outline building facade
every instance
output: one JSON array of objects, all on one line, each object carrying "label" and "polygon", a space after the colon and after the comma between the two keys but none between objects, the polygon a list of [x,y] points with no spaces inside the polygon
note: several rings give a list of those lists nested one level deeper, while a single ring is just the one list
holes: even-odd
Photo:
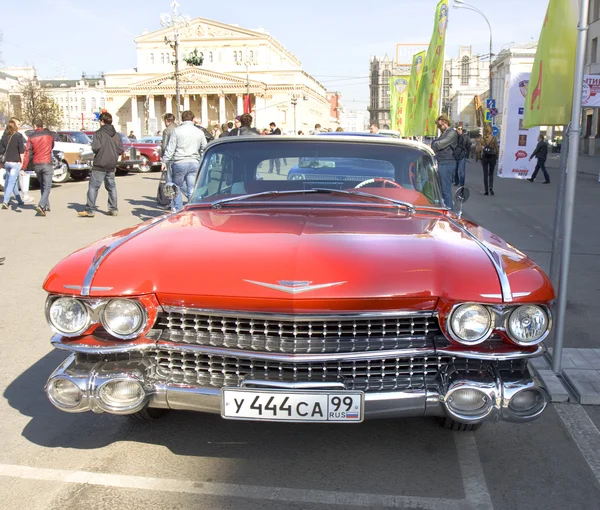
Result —
[{"label": "building facade", "polygon": [[[180,62],[179,82],[181,99],[180,110],[192,110],[205,127],[225,123],[244,111],[243,96],[249,93],[255,124],[260,130],[273,121],[285,132],[296,130],[306,131],[317,123],[330,126],[330,107],[324,86],[304,71],[299,60],[263,29],[250,30],[202,18],[194,18],[180,32],[179,44]],[[164,113],[177,112],[174,72],[174,54],[165,41],[173,38],[173,27],[145,33],[135,39],[137,55],[137,68],[105,74],[107,105],[121,131],[133,131],[137,134],[154,133],[162,128],[161,118]],[[204,56],[203,66],[189,66],[183,60],[195,50]]]},{"label": "building facade", "polygon": [[391,121],[390,110],[390,79],[392,76],[405,75],[410,75],[411,65],[396,65],[392,59],[386,54],[382,59],[375,56],[371,57],[370,66],[369,78],[370,100],[368,109],[371,123],[376,123],[381,128],[385,128],[389,129]]},{"label": "building facade", "polygon": [[336,126],[340,127],[342,112],[341,92],[327,92],[326,96],[328,101],[330,105],[330,119],[331,127],[335,129]]},{"label": "building facade", "polygon": [[352,132],[362,132],[368,129],[369,119],[369,115],[367,111],[363,110],[348,109],[344,109],[342,113],[341,120],[341,126],[345,131]]},{"label": "building facade", "polygon": [[[589,75],[600,75],[600,56],[598,52],[599,48],[600,32],[600,0],[589,0],[589,16],[588,21],[589,25],[585,58],[585,63],[584,74]],[[600,117],[598,114],[598,109],[583,109],[582,127],[581,152],[585,154],[592,155],[600,154]]]},{"label": "building facade", "polygon": [[444,74],[442,90],[442,111],[456,124],[460,123],[468,129],[475,129],[479,127],[477,122],[475,97],[489,89],[489,61],[482,60],[480,56],[472,54],[472,46],[460,46],[457,57],[444,62]]}]

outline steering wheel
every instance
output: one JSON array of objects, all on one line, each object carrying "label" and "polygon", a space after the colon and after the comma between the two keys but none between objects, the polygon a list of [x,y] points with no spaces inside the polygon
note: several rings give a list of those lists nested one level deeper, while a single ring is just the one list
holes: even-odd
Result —
[{"label": "steering wheel", "polygon": [[369,184],[379,183],[383,183],[383,187],[385,188],[387,183],[391,184],[394,187],[402,189],[402,186],[394,181],[386,178],[371,178],[373,179],[368,179],[356,185],[354,189],[362,188],[363,187],[368,185]]}]

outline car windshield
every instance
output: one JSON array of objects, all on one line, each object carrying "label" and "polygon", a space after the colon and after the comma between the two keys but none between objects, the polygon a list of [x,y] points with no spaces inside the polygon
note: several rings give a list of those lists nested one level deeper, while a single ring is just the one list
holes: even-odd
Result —
[{"label": "car windshield", "polygon": [[[416,146],[403,145],[396,143],[376,143],[351,141],[291,140],[277,137],[276,140],[255,139],[231,141],[210,146],[204,156],[194,192],[189,203],[210,203],[232,197],[264,193],[255,200],[270,199],[270,194],[280,196],[282,200],[298,200],[299,196],[292,192],[305,192],[308,200],[322,199],[348,201],[348,193],[322,193],[323,190],[337,190],[374,195],[419,206],[443,206],[438,178],[433,158],[429,152]],[[315,194],[312,190],[322,191]]]},{"label": "car windshield", "polygon": [[163,140],[159,137],[145,137],[138,140],[139,143],[160,143],[161,140]]},{"label": "car windshield", "polygon": [[91,142],[90,138],[85,134],[81,132],[70,132],[69,134],[74,141],[74,142],[82,144],[90,144]]}]

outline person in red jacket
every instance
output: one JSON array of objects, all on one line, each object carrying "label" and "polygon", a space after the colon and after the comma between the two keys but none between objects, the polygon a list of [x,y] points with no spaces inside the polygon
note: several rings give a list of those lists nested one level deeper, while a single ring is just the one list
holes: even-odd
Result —
[{"label": "person in red jacket", "polygon": [[46,216],[46,212],[50,211],[49,197],[52,185],[52,179],[54,170],[52,162],[52,150],[54,146],[55,134],[48,129],[44,129],[43,122],[40,118],[34,121],[35,130],[28,139],[27,142],[23,164],[24,170],[29,167],[30,161],[33,165],[33,169],[36,174],[41,190],[41,198],[36,208],[37,216]]}]

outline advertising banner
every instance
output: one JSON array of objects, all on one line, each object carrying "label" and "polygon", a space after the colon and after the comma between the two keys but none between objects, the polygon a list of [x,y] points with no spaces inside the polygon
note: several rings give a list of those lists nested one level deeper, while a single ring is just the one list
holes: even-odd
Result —
[{"label": "advertising banner", "polygon": [[530,73],[518,73],[507,76],[503,106],[503,121],[497,175],[504,178],[510,178],[525,179],[531,177],[537,161],[534,157],[531,161],[529,159],[536,147],[540,130],[539,127],[527,128],[524,125],[525,101],[529,85]]},{"label": "advertising banner", "polygon": [[422,77],[419,84],[411,130],[413,134],[421,136],[436,135],[438,130],[435,121],[439,114],[445,47],[445,38],[447,30],[449,7],[449,0],[441,0],[437,5],[433,32],[425,60]]},{"label": "advertising banner", "polygon": [[390,103],[391,129],[396,130],[400,133],[401,136],[405,136],[406,126],[406,107],[408,95],[408,88],[410,75],[403,76],[395,76],[390,79]]},{"label": "advertising banner", "polygon": [[408,89],[407,100],[406,128],[404,136],[417,136],[412,131],[412,122],[414,118],[414,107],[416,103],[416,99],[419,84],[422,74],[424,62],[426,55],[426,51],[422,51],[414,55],[412,63],[411,72]]},{"label": "advertising banner", "polygon": [[582,96],[582,108],[600,108],[600,75],[585,75],[584,78]]},{"label": "advertising banner", "polygon": [[540,36],[531,75],[531,84],[526,101],[524,120],[525,127],[567,125],[571,119],[577,42],[578,32],[577,28],[579,15],[579,0],[550,0],[548,6]]}]

